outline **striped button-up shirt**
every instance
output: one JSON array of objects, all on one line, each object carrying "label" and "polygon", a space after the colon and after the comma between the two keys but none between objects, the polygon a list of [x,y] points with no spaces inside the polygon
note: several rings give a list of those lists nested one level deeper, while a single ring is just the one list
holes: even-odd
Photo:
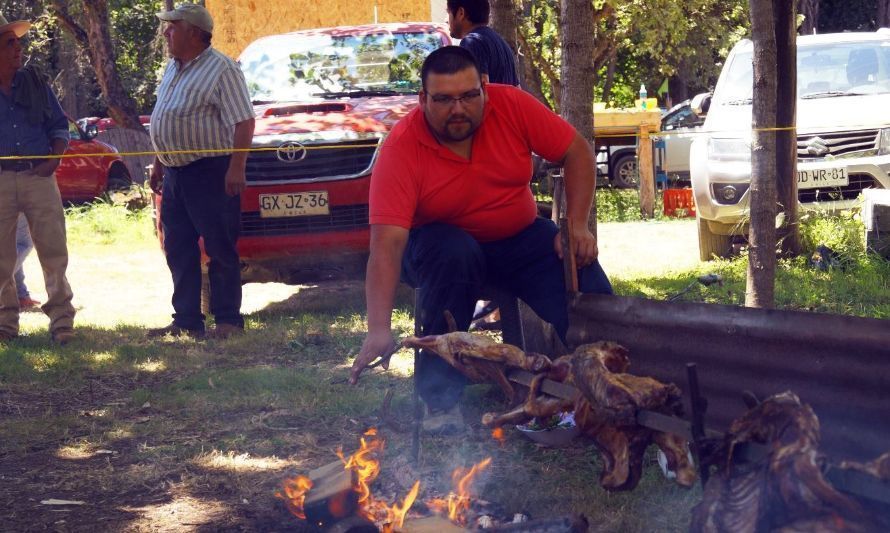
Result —
[{"label": "striped button-up shirt", "polygon": [[235,61],[214,49],[209,47],[190,62],[182,64],[173,58],[169,61],[158,88],[157,101],[151,117],[150,126],[151,139],[159,159],[165,166],[180,167],[202,158],[226,155],[233,146],[234,126],[238,123],[253,117],[254,113],[243,74]]}]

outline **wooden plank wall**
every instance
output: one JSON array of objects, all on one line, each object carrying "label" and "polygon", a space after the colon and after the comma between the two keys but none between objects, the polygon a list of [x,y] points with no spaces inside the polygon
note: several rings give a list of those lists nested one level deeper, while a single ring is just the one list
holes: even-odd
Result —
[{"label": "wooden plank wall", "polygon": [[373,23],[376,5],[378,22],[408,22],[432,20],[431,0],[206,0],[205,4],[215,20],[214,47],[235,58],[248,44],[259,37],[304,29]]}]

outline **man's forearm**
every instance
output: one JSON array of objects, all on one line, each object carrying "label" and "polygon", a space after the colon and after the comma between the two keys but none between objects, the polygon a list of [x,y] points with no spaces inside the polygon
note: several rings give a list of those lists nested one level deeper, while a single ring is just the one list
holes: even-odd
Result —
[{"label": "man's forearm", "polygon": [[248,155],[247,149],[251,148],[253,135],[255,124],[255,119],[251,118],[235,124],[233,146],[237,150],[233,152],[230,165],[236,168],[245,168]]},{"label": "man's forearm", "polygon": [[66,150],[68,146],[68,140],[61,138],[53,138],[51,142],[51,150],[53,155],[63,155]]},{"label": "man's forearm", "polygon": [[372,252],[368,263],[365,288],[366,288],[368,332],[387,331],[391,329],[391,318],[395,291],[399,280],[400,264],[400,258],[394,258],[390,252]]},{"label": "man's forearm", "polygon": [[587,226],[591,208],[595,194],[596,181],[595,176],[595,159],[588,143],[579,135],[575,139],[567,152],[563,165],[566,193],[566,215],[573,225]]}]

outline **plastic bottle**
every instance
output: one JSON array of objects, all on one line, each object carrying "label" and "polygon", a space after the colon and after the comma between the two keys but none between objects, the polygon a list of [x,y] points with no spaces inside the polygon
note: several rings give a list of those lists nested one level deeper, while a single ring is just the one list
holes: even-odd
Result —
[{"label": "plastic bottle", "polygon": [[642,111],[647,109],[647,91],[645,85],[641,84],[639,93],[639,97],[641,104],[640,103]]}]

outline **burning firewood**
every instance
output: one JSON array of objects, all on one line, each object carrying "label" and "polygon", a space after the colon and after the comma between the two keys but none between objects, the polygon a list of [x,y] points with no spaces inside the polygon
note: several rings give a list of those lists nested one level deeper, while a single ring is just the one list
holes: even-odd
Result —
[{"label": "burning firewood", "polygon": [[[823,458],[818,450],[819,422],[812,409],[790,391],[770,397],[732,423],[721,450],[722,467],[707,483],[702,500],[693,510],[691,531],[700,532],[746,531],[750,532],[773,531],[876,531],[858,502],[836,490],[822,475]],[[743,453],[749,443],[765,445],[769,451],[757,460],[746,461]]]}]

